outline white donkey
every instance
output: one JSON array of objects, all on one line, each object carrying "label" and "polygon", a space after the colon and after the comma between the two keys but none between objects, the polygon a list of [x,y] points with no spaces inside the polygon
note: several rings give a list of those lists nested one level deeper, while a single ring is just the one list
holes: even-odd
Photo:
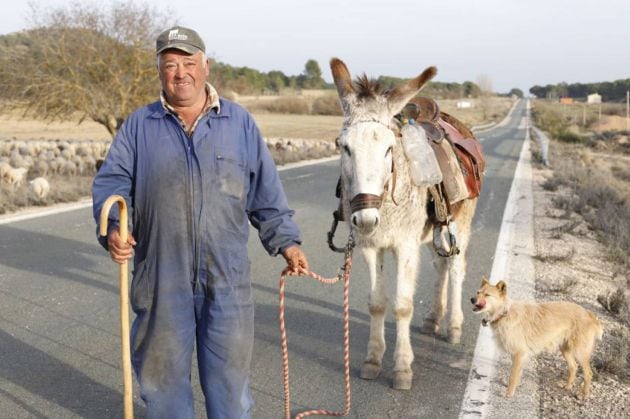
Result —
[{"label": "white donkey", "polygon": [[[411,389],[413,373],[411,367],[414,356],[410,341],[410,327],[414,306],[413,302],[420,262],[420,244],[431,243],[432,225],[427,215],[428,188],[415,186],[412,182],[408,164],[402,146],[399,128],[393,119],[404,107],[436,73],[436,67],[430,67],[417,77],[385,93],[375,80],[369,80],[365,75],[353,82],[346,66],[340,59],[333,58],[330,64],[345,118],[339,140],[341,151],[342,202],[345,214],[351,214],[349,221],[369,269],[370,280],[369,309],[371,318],[370,335],[366,356],[359,375],[365,379],[376,379],[380,373],[386,345],[384,337],[384,321],[389,299],[383,277],[383,257],[387,250],[392,252],[397,263],[397,279],[392,311],[398,325],[394,358],[393,387],[397,389]],[[438,274],[432,310],[424,322],[423,332],[436,334],[447,307],[447,294],[450,307],[448,338],[451,343],[459,343],[463,318],[461,303],[462,286],[466,269],[465,255],[476,203],[475,199],[461,201],[451,208],[458,227],[457,242],[461,253],[447,258],[438,256],[432,245],[433,262]]]}]

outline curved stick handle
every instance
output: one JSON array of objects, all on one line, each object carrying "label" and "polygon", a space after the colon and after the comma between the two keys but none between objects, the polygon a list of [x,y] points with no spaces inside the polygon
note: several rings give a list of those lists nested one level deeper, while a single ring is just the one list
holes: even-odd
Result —
[{"label": "curved stick handle", "polygon": [[[123,373],[123,387],[124,419],[133,419],[133,395],[132,397],[133,386],[131,370],[131,358],[130,341],[129,318],[128,283],[128,262],[126,261],[120,264],[120,314],[121,336],[121,349]],[[121,239],[126,242],[128,238],[128,222],[127,205],[125,199],[119,195],[111,195],[105,202],[102,208],[100,216],[100,236],[107,236],[108,230],[108,217],[110,210],[114,203],[118,203],[119,207],[119,215],[120,221],[119,226]]]},{"label": "curved stick handle", "polygon": [[128,222],[127,205],[125,199],[119,195],[112,195],[104,202],[100,215],[100,236],[107,236],[108,232],[108,219],[109,213],[113,204],[117,203],[119,204],[120,230],[120,236],[123,241],[127,241],[128,235]]}]

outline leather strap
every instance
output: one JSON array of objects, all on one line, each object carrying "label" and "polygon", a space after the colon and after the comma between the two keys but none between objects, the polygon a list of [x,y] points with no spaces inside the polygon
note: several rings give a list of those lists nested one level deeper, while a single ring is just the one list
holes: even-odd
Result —
[{"label": "leather strap", "polygon": [[352,213],[365,209],[373,208],[380,209],[382,202],[382,197],[377,195],[369,194],[358,194],[350,200],[350,205]]}]

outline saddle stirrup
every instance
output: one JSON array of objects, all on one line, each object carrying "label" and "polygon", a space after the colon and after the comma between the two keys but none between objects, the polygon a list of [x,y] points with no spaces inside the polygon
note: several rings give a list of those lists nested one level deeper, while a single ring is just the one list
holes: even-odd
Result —
[{"label": "saddle stirrup", "polygon": [[444,257],[448,257],[459,254],[460,250],[457,245],[457,226],[456,222],[445,222],[447,223],[434,225],[433,234],[433,245],[438,255]]}]

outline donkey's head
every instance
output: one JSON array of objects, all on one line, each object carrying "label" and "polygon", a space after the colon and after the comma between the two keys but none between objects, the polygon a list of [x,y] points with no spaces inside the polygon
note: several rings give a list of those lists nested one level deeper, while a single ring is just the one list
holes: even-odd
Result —
[{"label": "donkey's head", "polygon": [[338,140],[341,151],[342,178],[344,183],[344,190],[350,200],[352,224],[363,234],[372,234],[379,222],[379,212],[386,185],[392,177],[393,169],[393,154],[392,150],[396,143],[395,135],[391,125],[393,116],[399,113],[408,101],[416,95],[419,91],[437,72],[436,67],[429,67],[416,77],[390,91],[384,91],[376,81],[370,80],[364,75],[353,82],[346,66],[340,59],[333,58],[330,63],[334,80],[336,85],[344,115],[344,123]]}]

